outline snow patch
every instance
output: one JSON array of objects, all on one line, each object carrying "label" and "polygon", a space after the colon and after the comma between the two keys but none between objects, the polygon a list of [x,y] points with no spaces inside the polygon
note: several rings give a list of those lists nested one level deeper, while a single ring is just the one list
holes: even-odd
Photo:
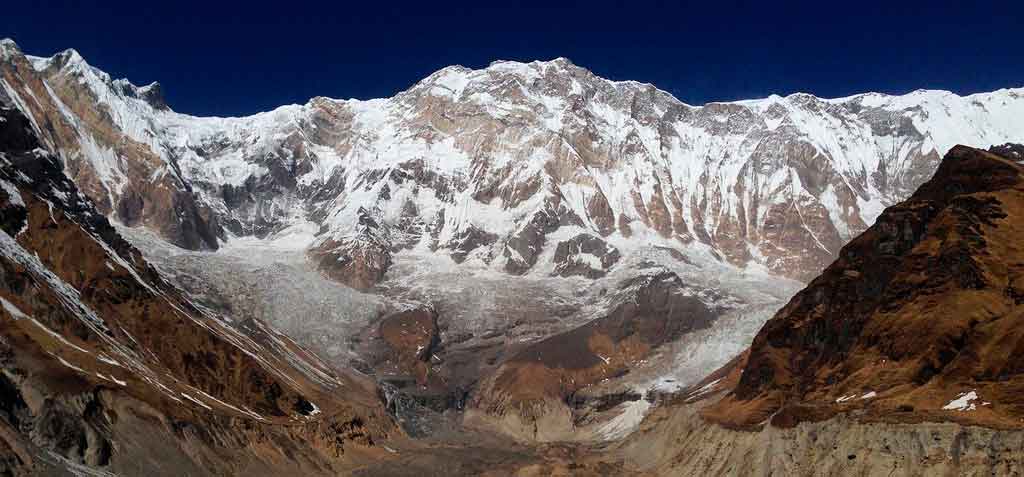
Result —
[{"label": "snow patch", "polygon": [[601,258],[593,254],[589,253],[585,253],[581,252],[574,255],[573,258],[577,263],[583,264],[594,270],[602,270],[604,269]]},{"label": "snow patch", "polygon": [[948,403],[942,408],[943,410],[964,411],[972,411],[976,410],[976,405],[972,402],[980,398],[973,389],[972,391],[960,393],[956,398]]},{"label": "snow patch", "polygon": [[214,410],[210,406],[186,393],[180,393],[182,397],[183,397],[187,400],[192,402],[208,410]]},{"label": "snow patch", "polygon": [[623,437],[638,426],[651,407],[651,403],[644,399],[637,400],[625,403],[620,407],[624,407],[619,414],[600,426],[595,433],[606,440],[611,440]]},{"label": "snow patch", "polygon": [[107,376],[101,373],[96,373],[96,376],[102,379],[113,382],[123,387],[128,385],[126,381],[119,380],[115,377],[111,376]]},{"label": "snow patch", "polygon": [[0,178],[0,189],[3,189],[7,196],[11,204],[22,207],[25,207],[25,203],[22,198],[16,186]]},{"label": "snow patch", "polygon": [[719,378],[715,380],[706,384],[688,395],[686,401],[691,402],[696,400],[700,397],[712,391],[718,384],[722,378]]},{"label": "snow patch", "polygon": [[70,363],[61,357],[57,357],[58,361],[63,365],[69,368],[77,371],[84,374],[90,374],[89,372],[81,368]]},{"label": "snow patch", "polygon": [[25,314],[17,307],[13,304],[2,297],[0,297],[0,305],[2,305],[3,310],[7,312],[14,320],[30,318]]}]

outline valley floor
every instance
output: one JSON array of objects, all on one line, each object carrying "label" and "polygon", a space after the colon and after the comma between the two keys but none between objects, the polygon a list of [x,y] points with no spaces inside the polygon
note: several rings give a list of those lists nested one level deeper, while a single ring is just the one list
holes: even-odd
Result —
[{"label": "valley floor", "polygon": [[[388,383],[400,377],[376,330],[382,318],[397,311],[427,305],[437,310],[442,344],[431,361],[432,372],[444,374],[446,389],[406,388],[399,390],[412,398],[387,396],[392,412],[414,440],[386,444],[391,457],[354,470],[359,475],[627,475],[623,458],[601,459],[609,442],[623,438],[636,428],[661,395],[684,389],[743,350],[763,322],[795,291],[799,284],[725,267],[712,260],[677,260],[658,250],[642,251],[627,257],[618,272],[599,280],[553,277],[539,273],[517,278],[472,262],[456,266],[447,256],[413,253],[398,254],[385,280],[370,293],[356,291],[325,278],[306,258],[307,232],[298,227],[264,240],[234,239],[216,252],[190,252],[170,245],[144,229],[122,227],[119,231],[144,252],[146,258],[202,304],[240,320],[251,317],[266,321],[339,368],[354,369]],[[701,299],[729,308],[711,327],[691,333],[665,345],[626,374],[591,386],[577,398],[599,403],[575,411],[572,442],[518,442],[506,436],[500,420],[489,419],[466,426],[463,421],[469,398],[483,379],[524,346],[583,324],[608,312],[613,304],[607,290],[652,266],[677,272],[696,293],[717,292]]]}]

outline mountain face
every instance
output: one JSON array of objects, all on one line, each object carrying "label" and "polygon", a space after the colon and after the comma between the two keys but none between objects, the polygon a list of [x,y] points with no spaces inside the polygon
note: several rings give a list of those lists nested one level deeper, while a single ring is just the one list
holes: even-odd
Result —
[{"label": "mountain face", "polygon": [[1018,475],[1024,468],[1024,403],[1020,393],[1024,371],[1019,358],[1024,345],[1021,328],[1024,255],[1020,240],[1024,225],[1024,146],[1005,145],[986,151],[958,145],[949,151],[933,176],[906,200],[885,210],[871,227],[840,250],[839,258],[764,325],[745,354],[675,398],[624,449],[643,466],[660,467],[660,473],[693,472],[744,474],[828,475]]},{"label": "mountain face", "polygon": [[[843,435],[851,429],[830,419],[863,412],[867,426],[895,408],[903,422],[959,415],[928,411],[956,389],[950,405],[964,401],[978,419],[961,422],[1000,427],[1017,415],[1012,392],[1013,328],[993,316],[1012,312],[1015,229],[1008,225],[1021,149],[1004,145],[986,153],[957,146],[1024,142],[1024,89],[960,96],[938,91],[823,99],[804,94],[693,107],[647,84],[604,80],[564,59],[531,63],[497,62],[481,70],[447,67],[390,98],[363,101],[320,98],[243,118],[201,118],[173,112],[156,83],[142,87],[107,76],[71,49],[48,58],[28,56],[8,39],[0,42],[1,221],[9,270],[0,278],[5,317],[0,350],[3,419],[10,466],[87,465],[133,475],[127,461],[154,462],[128,419],[98,418],[90,393],[106,396],[101,409],[153,407],[167,444],[156,449],[187,465],[231,475],[264,468],[322,474],[350,471],[361,457],[373,460],[366,474],[507,473],[545,461],[540,469],[622,475],[621,463],[580,457],[565,442],[618,440],[642,423],[655,436],[705,449],[742,449],[763,433],[825,425]],[[657,448],[679,461],[678,447],[655,445],[636,435],[616,448],[625,461]],[[919,318],[940,308],[964,312],[949,323]],[[759,334],[758,329],[806,282],[811,282]],[[756,335],[752,348],[710,378],[691,386],[741,352]],[[526,442],[559,441],[549,446],[517,447],[500,435]],[[57,395],[59,420],[38,398]],[[68,389],[55,385],[73,374],[86,382]],[[32,433],[51,421],[69,433]],[[130,374],[94,355],[134,364]],[[404,433],[424,440],[394,444]]]},{"label": "mountain face", "polygon": [[963,97],[940,91],[919,91],[903,96],[868,94],[826,100],[804,94],[693,107],[648,84],[606,81],[564,59],[534,63],[497,62],[482,70],[446,67],[391,98],[364,101],[315,98],[308,103],[241,118],[200,118],[172,112],[161,98],[159,84],[141,88],[92,68],[72,49],[48,58],[25,56],[7,39],[0,48],[1,90],[31,117],[44,142],[60,153],[69,175],[105,214],[128,226],[145,225],[177,245],[192,249],[215,249],[231,236],[266,236],[301,223],[317,231],[308,240],[309,253],[330,276],[363,290],[379,283],[400,251],[421,248],[451,257],[454,262],[477,261],[510,274],[604,275],[615,263],[614,256],[653,243],[704,250],[735,266],[763,265],[772,273],[807,281],[834,259],[841,246],[866,228],[884,208],[909,195],[932,174],[941,156],[956,142],[984,146],[1024,140],[1024,129],[1012,119],[1024,113],[1024,92],[1012,89]]},{"label": "mountain face", "polygon": [[335,474],[348,466],[353,454],[373,451],[374,443],[397,431],[378,403],[371,383],[333,370],[302,347],[260,321],[224,316],[201,306],[169,282],[116,232],[88,197],[65,176],[60,158],[43,148],[28,117],[0,97],[0,353],[0,475],[138,475],[227,475],[253,468],[257,475],[300,469],[303,474]]}]

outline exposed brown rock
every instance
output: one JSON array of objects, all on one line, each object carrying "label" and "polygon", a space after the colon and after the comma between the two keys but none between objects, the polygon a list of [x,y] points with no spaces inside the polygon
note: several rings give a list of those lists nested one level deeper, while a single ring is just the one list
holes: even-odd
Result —
[{"label": "exposed brown rock", "polygon": [[392,243],[389,239],[390,232],[379,224],[366,210],[360,208],[356,234],[339,239],[328,239],[310,250],[309,254],[319,269],[332,279],[358,290],[369,290],[382,280],[391,264]]},{"label": "exposed brown rock", "polygon": [[675,229],[673,225],[673,215],[669,210],[665,202],[662,186],[660,182],[655,182],[654,193],[650,200],[646,205],[647,216],[653,228],[660,234],[665,237],[670,237]]},{"label": "exposed brown rock", "polygon": [[[451,257],[457,263],[461,263],[468,257],[470,253],[482,247],[488,246],[494,243],[499,237],[494,234],[471,225],[457,233],[447,246],[451,251]],[[486,255],[485,261],[489,262],[491,257]]]},{"label": "exposed brown rock", "polygon": [[620,214],[618,218],[618,229],[620,234],[627,238],[632,237],[632,230],[629,224],[629,220],[624,214]]},{"label": "exposed brown rock", "polygon": [[[216,249],[222,233],[213,212],[197,200],[189,186],[181,180],[173,165],[168,165],[147,146],[130,138],[115,125],[105,107],[96,107],[99,103],[94,94],[79,78],[76,68],[83,61],[76,52],[69,50],[56,56],[54,62],[44,71],[36,71],[23,55],[13,55],[0,62],[0,76],[22,96],[33,99],[26,106],[37,124],[41,124],[44,140],[52,144],[60,153],[67,165],[66,169],[79,186],[97,205],[104,214],[110,214],[129,225],[147,225],[177,245],[192,249]],[[115,166],[126,182],[118,184],[106,184],[104,173],[96,170],[91,161],[99,158],[86,157],[90,152],[83,149],[83,137],[92,141],[118,159]],[[73,124],[63,111],[70,111],[77,120]]]},{"label": "exposed brown rock", "polygon": [[588,215],[592,222],[598,227],[598,231],[602,236],[606,236],[612,233],[615,229],[615,219],[614,212],[611,208],[603,192],[599,190],[588,200],[587,211]]},{"label": "exposed brown rock", "polygon": [[771,258],[767,264],[769,269],[779,274],[791,276],[803,280],[808,280],[816,276],[818,271],[834,259],[833,251],[838,249],[843,242],[830,221],[827,210],[818,203],[795,200],[790,202],[770,206],[765,217],[759,253]]},{"label": "exposed brown rock", "polygon": [[422,385],[426,384],[430,371],[430,360],[440,344],[440,334],[437,322],[437,315],[434,310],[421,307],[392,314],[382,320],[379,326],[379,332],[381,336],[393,351],[397,362]]}]

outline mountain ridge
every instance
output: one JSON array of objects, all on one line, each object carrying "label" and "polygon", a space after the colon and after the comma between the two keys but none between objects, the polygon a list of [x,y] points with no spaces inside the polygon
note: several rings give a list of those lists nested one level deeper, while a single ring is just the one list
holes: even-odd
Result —
[{"label": "mountain ridge", "polygon": [[[5,42],[5,89],[38,121],[64,124],[54,142],[91,198],[125,225],[147,224],[180,247],[214,249],[231,236],[265,236],[308,222],[319,228],[307,246],[329,274],[345,275],[350,262],[364,278],[384,275],[390,255],[413,246],[445,251],[457,262],[473,258],[514,274],[531,273],[559,229],[585,233],[622,252],[637,246],[643,236],[662,245],[712,254],[738,267],[761,266],[776,274],[807,280],[833,259],[840,245],[868,225],[883,208],[909,194],[937,166],[939,156],[957,142],[985,146],[1024,140],[1024,130],[1008,120],[1024,108],[1024,88],[962,96],[936,90],[920,90],[900,96],[867,93],[825,100],[804,93],[692,107],[650,84],[603,79],[563,58],[531,62],[497,61],[482,70],[450,65],[388,98],[343,101],[322,97],[248,116],[225,118],[192,116],[173,112],[160,97],[158,83],[139,88],[126,80],[114,80],[69,49],[48,59],[23,56],[12,41]],[[363,239],[353,226],[365,215],[383,229],[376,236],[400,237],[402,244]],[[156,180],[172,191],[171,197],[138,189]],[[357,288],[372,287],[377,279],[358,279]],[[396,183],[396,174],[412,177],[414,185]],[[175,218],[164,212],[168,205],[178,210]],[[92,104],[104,112],[97,116],[87,110]]]},{"label": "mountain ridge", "polygon": [[[1024,86],[1015,87],[1011,86],[988,91],[981,91],[964,94],[945,89],[919,88],[902,93],[887,93],[879,91],[867,91],[841,96],[822,96],[806,91],[796,91],[786,94],[771,93],[767,96],[741,99],[707,101],[701,104],[691,103],[678,99],[673,93],[660,88],[654,83],[635,80],[614,80],[601,77],[609,82],[655,87],[661,93],[671,96],[680,104],[693,108],[701,108],[711,105],[725,105],[734,104],[745,105],[756,104],[776,100],[807,96],[826,102],[839,103],[863,97],[876,96],[894,98],[902,98],[912,95],[949,95],[967,99],[998,93],[1024,93]],[[339,102],[363,102],[390,98],[415,87],[419,83],[447,69],[474,71],[480,71],[502,64],[513,64],[523,66],[536,64],[545,65],[560,63],[583,69],[587,68],[577,65],[571,58],[559,56],[546,60],[493,60],[486,67],[474,68],[459,64],[454,64],[443,67],[427,75],[407,88],[396,91],[394,95],[365,98],[349,98],[315,95],[303,102],[281,104],[264,111],[248,114],[222,116],[210,115],[201,115],[175,111],[176,114],[198,118],[225,119],[244,119],[272,112],[282,108],[301,106],[306,106],[318,99]],[[89,64],[76,48],[66,48],[49,57],[29,55],[24,56],[34,61],[48,61],[59,55],[73,55],[90,67],[99,72],[104,70]],[[137,85],[127,78],[115,78],[103,72],[115,81],[125,81],[139,89],[163,84],[157,80],[141,86]],[[21,53],[20,48],[12,38],[1,38],[0,44],[13,47],[13,51]]]}]

